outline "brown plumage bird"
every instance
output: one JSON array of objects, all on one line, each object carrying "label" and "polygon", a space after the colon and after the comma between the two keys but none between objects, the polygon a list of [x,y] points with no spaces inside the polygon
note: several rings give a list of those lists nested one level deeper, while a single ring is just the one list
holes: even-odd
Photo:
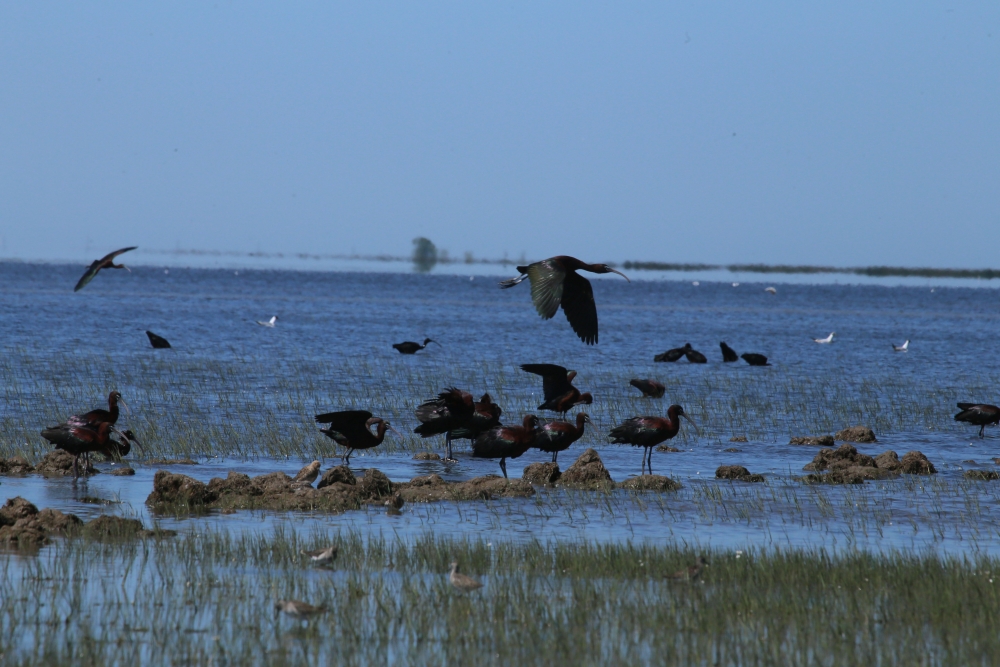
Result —
[{"label": "brown plumage bird", "polygon": [[85,413],[71,416],[66,422],[70,424],[85,426],[92,426],[104,422],[115,425],[120,415],[120,411],[119,404],[128,407],[122,397],[121,393],[116,390],[109,393],[108,402],[109,406],[108,410],[100,409],[95,409]]},{"label": "brown plumage bird", "polygon": [[415,428],[414,432],[424,438],[445,434],[446,438],[447,460],[453,460],[453,455],[451,443],[455,431],[472,428],[476,410],[475,403],[471,394],[454,387],[450,387],[439,393],[437,397],[424,402],[415,410],[415,415],[421,424]]},{"label": "brown plumage bird", "polygon": [[320,461],[313,461],[313,462],[304,467],[298,472],[293,481],[293,483],[300,484],[312,484],[318,476],[321,465]]},{"label": "brown plumage bird", "polygon": [[[369,449],[382,444],[386,431],[391,430],[399,435],[391,426],[389,422],[379,417],[373,417],[371,412],[360,410],[349,410],[337,412],[325,413],[314,416],[317,423],[328,424],[328,429],[320,429],[322,433],[348,449],[343,459],[348,465],[350,456],[356,449]],[[375,434],[370,430],[373,425],[377,426]]]},{"label": "brown plumage bird", "polygon": [[962,411],[954,416],[955,421],[960,421],[980,426],[979,437],[984,439],[984,432],[985,426],[991,424],[995,425],[1000,423],[1000,407],[988,404],[958,403],[957,407]]},{"label": "brown plumage bird", "polygon": [[505,478],[508,477],[505,463],[507,458],[517,458],[524,454],[534,443],[538,419],[533,415],[525,415],[522,426],[498,426],[480,435],[473,443],[473,456],[479,458],[499,458],[501,469]]},{"label": "brown plumage bird", "polygon": [[668,579],[679,581],[693,581],[698,579],[701,575],[704,569],[710,563],[703,556],[699,556],[695,564],[665,577]]},{"label": "brown plumage bird", "polygon": [[552,453],[552,462],[556,464],[558,453],[565,450],[584,435],[585,424],[592,422],[587,414],[582,412],[577,415],[575,423],[560,421],[549,422],[536,429],[535,434],[534,447],[542,451]]},{"label": "brown plumage bird", "polygon": [[579,270],[600,274],[615,273],[630,281],[624,274],[605,264],[588,264],[569,256],[557,256],[524,266],[517,266],[520,276],[500,282],[501,288],[510,288],[528,278],[531,284],[532,300],[539,315],[544,319],[551,319],[561,306],[571,326],[581,340],[587,344],[598,343],[598,317],[591,282],[578,274]]},{"label": "brown plumage bird", "polygon": [[680,429],[679,417],[683,417],[692,423],[697,431],[697,426],[684,412],[683,408],[679,405],[671,405],[668,409],[666,418],[657,416],[649,416],[635,417],[627,420],[610,431],[610,442],[618,444],[628,444],[644,448],[642,471],[647,470],[647,459],[649,473],[652,474],[651,467],[651,456],[653,447],[676,436]]},{"label": "brown plumage bird", "polygon": [[[74,478],[79,477],[78,464],[80,456],[95,452],[109,451],[120,446],[111,437],[112,433],[119,434],[124,438],[128,438],[106,421],[88,425],[83,425],[66,423],[45,429],[41,433],[42,437],[60,449],[66,451],[74,456],[73,468]],[[85,474],[90,471],[89,457],[84,467]]]},{"label": "brown plumage bird", "polygon": [[756,353],[745,353],[741,356],[750,366],[768,366],[768,358],[764,355]]},{"label": "brown plumage bird", "polygon": [[440,344],[429,338],[425,338],[423,344],[411,341],[406,341],[399,343],[393,344],[392,347],[402,354],[412,355],[416,353],[417,351],[425,349],[429,343],[434,343],[440,346]]},{"label": "brown plumage bird", "polygon": [[339,550],[338,545],[332,545],[322,549],[306,551],[301,549],[300,553],[310,559],[313,564],[322,567],[326,567],[332,564],[336,560]]},{"label": "brown plumage bird", "polygon": [[523,364],[519,367],[524,371],[542,376],[544,401],[537,409],[555,411],[563,416],[576,405],[592,404],[593,398],[589,392],[582,393],[571,383],[578,373],[555,364]]},{"label": "brown plumage bird", "polygon": [[102,258],[94,261],[83,275],[75,286],[74,291],[78,291],[87,285],[98,273],[101,269],[125,269],[130,272],[129,268],[123,264],[114,264],[114,259],[119,255],[138,248],[134,246],[120,249],[106,255]]},{"label": "brown plumage bird", "polygon": [[453,587],[464,593],[467,593],[481,588],[483,584],[472,577],[458,572],[458,561],[450,563],[450,568],[449,581]]},{"label": "brown plumage bird", "polygon": [[739,357],[736,352],[723,341],[724,342],[720,342],[720,346],[723,357],[723,362],[734,362],[738,361]]},{"label": "brown plumage bird", "polygon": [[668,362],[672,363],[678,361],[681,357],[685,356],[686,352],[693,349],[689,343],[686,343],[684,347],[678,348],[673,348],[655,356],[654,358],[654,362]]},{"label": "brown plumage bird", "polygon": [[640,390],[645,397],[658,398],[664,397],[665,387],[662,383],[652,379],[631,379],[630,385]]},{"label": "brown plumage bird", "polygon": [[312,605],[301,601],[293,600],[277,600],[274,605],[275,611],[275,616],[282,612],[300,620],[323,613],[327,611],[326,607]]}]

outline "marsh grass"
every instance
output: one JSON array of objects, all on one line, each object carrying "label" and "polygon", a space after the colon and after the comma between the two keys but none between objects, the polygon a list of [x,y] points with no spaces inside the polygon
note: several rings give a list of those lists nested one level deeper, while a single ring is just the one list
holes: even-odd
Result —
[{"label": "marsh grass", "polygon": [[[407,542],[354,532],[317,532],[305,537],[278,529],[272,533],[229,535],[208,531],[190,533],[171,540],[101,543],[77,539],[57,542],[38,556],[0,560],[0,653],[5,664],[328,664],[516,664],[695,664],[712,665],[817,664],[987,664],[1000,650],[996,629],[1000,600],[994,578],[1000,562],[986,557],[952,558],[910,553],[829,555],[821,551],[702,552],[678,546],[444,539],[428,534]],[[280,596],[326,605],[331,611],[307,623],[273,615],[272,604]],[[324,546],[338,542],[341,552],[332,572],[306,566],[298,549]],[[471,596],[450,588],[444,572],[454,559],[486,585]],[[711,561],[700,582],[673,582],[663,576],[689,566],[701,554]]]}]

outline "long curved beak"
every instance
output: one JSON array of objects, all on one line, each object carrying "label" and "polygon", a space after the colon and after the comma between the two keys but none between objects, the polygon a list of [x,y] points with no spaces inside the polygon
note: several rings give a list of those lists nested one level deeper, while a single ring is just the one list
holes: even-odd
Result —
[{"label": "long curved beak", "polygon": [[621,276],[627,280],[630,283],[630,279],[623,273],[619,271],[609,267],[611,272],[615,273]]},{"label": "long curved beak", "polygon": [[122,263],[121,268],[125,268],[129,273],[131,273],[131,269],[125,265],[123,264]]},{"label": "long curved beak", "polygon": [[132,413],[130,408],[123,398],[119,398],[118,401],[119,404],[124,407],[127,414],[131,415]]},{"label": "long curved beak", "polygon": [[700,430],[697,425],[692,418],[685,414],[681,414],[680,416],[684,418],[691,423],[693,427],[694,427],[698,435],[700,436]]},{"label": "long curved beak", "polygon": [[431,340],[430,342],[438,345],[442,347],[444,347],[441,344],[434,340]]},{"label": "long curved beak", "polygon": [[401,433],[400,433],[388,423],[386,423],[386,428],[394,433],[395,433],[401,437],[403,437]]}]

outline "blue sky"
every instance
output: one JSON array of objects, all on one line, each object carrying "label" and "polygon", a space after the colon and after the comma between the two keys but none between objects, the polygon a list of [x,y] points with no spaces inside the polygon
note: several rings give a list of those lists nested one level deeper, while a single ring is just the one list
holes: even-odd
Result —
[{"label": "blue sky", "polygon": [[995,267],[1000,241],[1000,6],[995,3],[771,3],[761,8],[745,3],[324,3],[3,3],[0,15],[0,257],[85,261],[125,244],[151,249],[408,254],[413,236],[424,235],[452,253],[489,257],[573,254],[589,261],[745,262],[964,267]]}]

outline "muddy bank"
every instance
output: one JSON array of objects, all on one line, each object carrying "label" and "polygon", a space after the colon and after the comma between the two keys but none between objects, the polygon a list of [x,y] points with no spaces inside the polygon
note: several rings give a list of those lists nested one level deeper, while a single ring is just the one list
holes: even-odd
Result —
[{"label": "muddy bank", "polygon": [[7,500],[6,504],[0,508],[0,545],[22,548],[37,548],[49,543],[54,536],[79,537],[102,540],[131,539],[145,537],[165,537],[175,535],[174,531],[147,530],[139,520],[104,515],[85,523],[75,515],[52,509],[40,510],[33,504],[19,496]]},{"label": "muddy bank", "polygon": [[716,471],[714,476],[718,479],[725,479],[756,483],[765,481],[764,475],[758,474],[751,474],[747,468],[737,465],[722,465]]},{"label": "muddy bank", "polygon": [[888,450],[874,457],[858,452],[853,445],[843,444],[836,449],[824,448],[802,469],[814,473],[799,478],[799,480],[808,483],[847,484],[860,484],[867,480],[874,480],[895,478],[902,474],[933,474],[937,472],[932,463],[919,451],[910,451],[900,460],[895,451]]},{"label": "muddy bank", "polygon": [[[73,476],[73,466],[74,456],[63,450],[57,449],[49,452],[35,465],[31,465],[23,456],[15,456],[8,459],[0,459],[0,475],[9,476],[22,476],[30,474],[39,474],[50,477]],[[78,463],[78,471],[80,475],[91,475],[100,474],[102,471],[93,466],[93,461],[84,471],[85,465],[82,457]],[[123,468],[116,467],[106,472],[115,475],[125,475],[134,474],[134,472],[122,472],[122,470],[132,470],[127,467]]]}]

